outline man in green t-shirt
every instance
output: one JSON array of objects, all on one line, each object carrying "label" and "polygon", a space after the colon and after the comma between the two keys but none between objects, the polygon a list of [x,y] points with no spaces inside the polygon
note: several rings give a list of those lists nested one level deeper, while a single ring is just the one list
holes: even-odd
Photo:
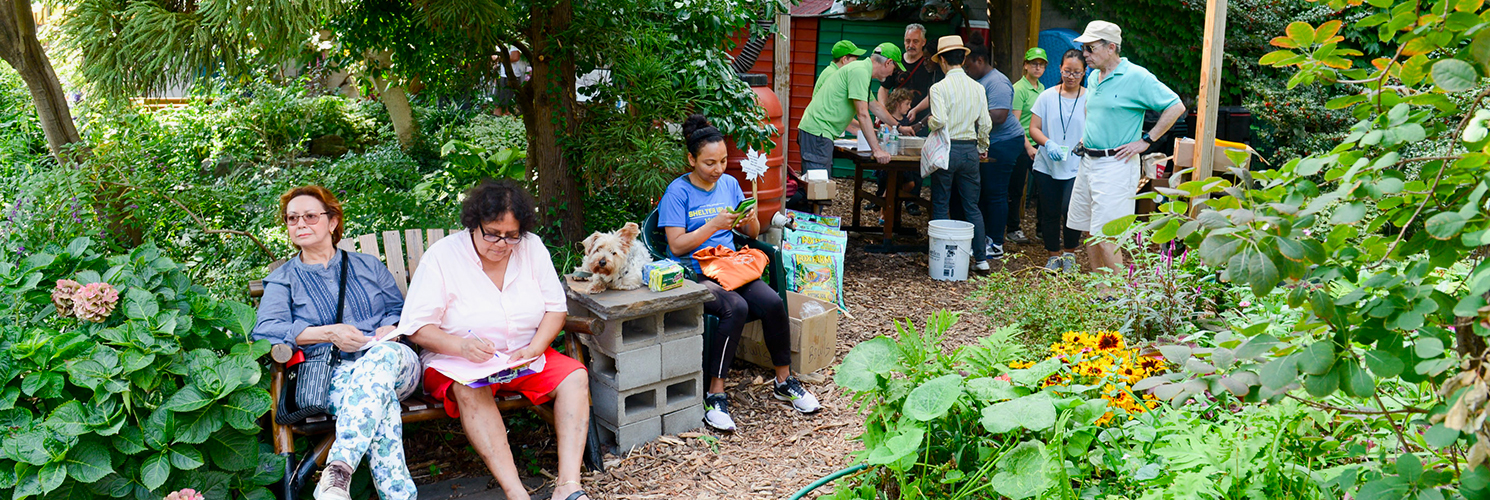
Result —
[{"label": "man in green t-shirt", "polygon": [[831,52],[833,60],[822,71],[819,75],[814,85],[814,93],[821,88],[824,82],[829,79],[836,70],[849,63],[857,60],[859,56],[863,56],[867,51],[859,48],[851,41],[847,40],[841,40],[833,45]]},{"label": "man in green t-shirt", "polygon": [[1045,72],[1048,62],[1046,53],[1042,48],[1033,47],[1026,52],[1023,65],[1023,77],[1013,84],[1013,99],[1011,113],[1019,122],[1024,135],[1024,154],[1016,157],[1009,183],[1009,209],[1007,213],[1005,240],[1019,244],[1031,242],[1021,230],[1027,178],[1032,169],[1036,150],[1031,143],[1029,129],[1033,115],[1031,110],[1037,97],[1045,88],[1039,80]]},{"label": "man in green t-shirt", "polygon": [[[799,122],[797,147],[801,157],[803,170],[832,168],[833,139],[841,135],[850,122],[856,122],[862,131],[876,161],[881,164],[888,163],[892,156],[879,144],[868,103],[873,99],[870,89],[871,80],[883,80],[892,75],[897,67],[904,69],[900,64],[901,50],[892,43],[883,43],[875,48],[869,59],[856,61],[845,65],[833,73],[813,95]],[[895,121],[886,114],[879,118],[889,124]]]}]

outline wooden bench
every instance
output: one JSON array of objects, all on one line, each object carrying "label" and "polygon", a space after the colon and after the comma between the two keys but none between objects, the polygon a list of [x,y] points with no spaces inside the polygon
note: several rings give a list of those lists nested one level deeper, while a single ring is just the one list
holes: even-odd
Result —
[{"label": "wooden bench", "polygon": [[[271,352],[271,395],[275,403],[269,415],[274,451],[287,459],[285,477],[275,490],[281,500],[295,500],[313,472],[323,466],[334,439],[334,420],[325,415],[311,417],[298,424],[282,425],[274,420],[281,391],[284,386],[285,365],[294,352],[291,346],[279,344]],[[337,245],[340,249],[372,255],[384,261],[400,290],[406,296],[410,279],[428,246],[446,236],[463,230],[428,229],[424,230],[386,231],[378,235],[371,234],[342,239]],[[402,402],[402,421],[406,424],[448,418],[441,401],[426,395],[421,390]],[[575,335],[592,333],[599,319],[569,316],[563,329],[566,334],[562,336],[566,353],[588,365],[587,352]],[[529,407],[552,425],[554,417],[551,405],[536,406],[517,393],[498,393],[498,407],[503,413]],[[595,424],[592,419],[583,462],[592,470],[603,471],[603,454]],[[298,462],[294,455],[294,435],[314,436],[326,434]],[[264,294],[262,279],[250,282],[250,296],[256,300]],[[283,264],[282,260],[269,265],[271,271]]]}]

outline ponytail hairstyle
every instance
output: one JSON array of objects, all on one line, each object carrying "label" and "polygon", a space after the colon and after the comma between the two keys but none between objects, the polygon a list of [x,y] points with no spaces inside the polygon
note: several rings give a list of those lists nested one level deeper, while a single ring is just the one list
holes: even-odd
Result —
[{"label": "ponytail hairstyle", "polygon": [[687,117],[682,126],[682,133],[687,151],[691,155],[697,157],[701,148],[706,145],[724,141],[724,137],[720,131],[709,123],[708,119],[703,114],[692,114]]}]

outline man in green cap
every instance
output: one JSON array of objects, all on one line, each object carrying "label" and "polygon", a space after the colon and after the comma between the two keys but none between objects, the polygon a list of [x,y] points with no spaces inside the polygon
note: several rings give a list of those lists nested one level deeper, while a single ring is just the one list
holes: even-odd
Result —
[{"label": "man in green cap", "polygon": [[841,40],[833,45],[831,53],[833,58],[829,65],[825,67],[816,80],[814,87],[814,93],[818,90],[829,77],[844,65],[857,60],[859,56],[863,56],[867,51],[859,48],[851,41],[847,40]]},{"label": "man in green cap", "polygon": [[1013,84],[1013,105],[1011,112],[1019,122],[1024,135],[1024,154],[1016,158],[1014,169],[1011,173],[1009,185],[1009,198],[1010,202],[1006,224],[1006,241],[1022,244],[1031,242],[1021,230],[1024,197],[1026,181],[1033,166],[1036,149],[1031,142],[1029,130],[1033,114],[1031,110],[1038,95],[1046,89],[1039,79],[1043,76],[1048,64],[1047,55],[1043,48],[1033,47],[1026,51],[1023,66],[1023,78]]},{"label": "man in green cap", "polygon": [[[868,60],[859,60],[845,65],[833,73],[814,94],[799,123],[797,146],[801,156],[803,170],[830,169],[832,164],[833,139],[843,134],[849,122],[857,122],[877,162],[882,164],[890,162],[891,155],[878,142],[869,104],[874,98],[870,91],[871,80],[883,81],[900,68],[901,50],[892,43],[885,43],[876,47]],[[896,122],[882,111],[883,106],[876,106],[875,112],[884,123]]]}]

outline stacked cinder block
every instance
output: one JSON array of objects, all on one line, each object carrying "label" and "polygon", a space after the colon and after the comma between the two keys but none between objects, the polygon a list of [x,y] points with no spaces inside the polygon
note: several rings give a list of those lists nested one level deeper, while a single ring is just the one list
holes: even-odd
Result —
[{"label": "stacked cinder block", "polygon": [[688,281],[684,287],[664,292],[652,292],[646,288],[629,291],[606,291],[592,296],[570,292],[569,314],[600,318],[604,326],[593,335],[580,336],[590,351],[590,380],[592,415],[602,429],[602,439],[624,450],[649,442],[664,434],[676,434],[700,427],[703,414],[702,399],[704,392],[702,373],[703,327],[702,303],[713,297],[704,287]]}]

